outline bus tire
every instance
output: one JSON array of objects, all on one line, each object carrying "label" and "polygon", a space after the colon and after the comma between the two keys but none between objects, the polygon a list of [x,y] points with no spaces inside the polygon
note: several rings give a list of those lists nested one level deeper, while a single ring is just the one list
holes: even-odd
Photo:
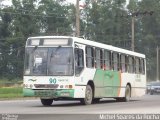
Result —
[{"label": "bus tire", "polygon": [[131,89],[129,85],[126,86],[124,101],[126,102],[130,101],[131,95]]},{"label": "bus tire", "polygon": [[45,106],[49,106],[52,105],[53,101],[53,99],[41,99],[41,103]]},{"label": "bus tire", "polygon": [[125,91],[125,97],[120,98],[116,98],[116,101],[119,102],[129,102],[131,97],[131,89],[129,85],[127,85]]},{"label": "bus tire", "polygon": [[85,97],[85,98],[80,99],[80,102],[84,105],[90,105],[92,103],[93,95],[93,91],[90,85],[89,84],[86,86]]},{"label": "bus tire", "polygon": [[155,93],[152,91],[151,90],[150,95],[153,95]]}]

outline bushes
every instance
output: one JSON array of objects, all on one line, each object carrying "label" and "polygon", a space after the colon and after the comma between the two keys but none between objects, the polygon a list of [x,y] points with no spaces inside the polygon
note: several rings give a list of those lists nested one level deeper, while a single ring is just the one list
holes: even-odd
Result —
[{"label": "bushes", "polygon": [[22,94],[23,90],[22,85],[22,80],[19,79],[9,80],[5,78],[1,79],[0,80],[0,99],[5,98],[13,98],[22,97],[23,95]]}]

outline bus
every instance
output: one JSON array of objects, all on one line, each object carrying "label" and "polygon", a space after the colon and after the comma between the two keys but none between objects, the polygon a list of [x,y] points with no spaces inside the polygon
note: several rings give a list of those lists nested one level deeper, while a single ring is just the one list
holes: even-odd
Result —
[{"label": "bus", "polygon": [[23,82],[24,87],[23,90],[23,95],[27,97],[36,97],[40,98],[42,105],[47,106],[52,105],[53,101],[62,100],[79,100],[82,104],[87,105],[98,102],[103,98],[113,98],[118,101],[122,101],[126,102],[130,100],[131,97],[139,97],[145,94],[146,80],[146,62],[145,55],[139,53],[100,43],[93,41],[87,40],[82,38],[65,36],[38,36],[36,37],[29,37],[26,42],[25,51],[24,73]]}]

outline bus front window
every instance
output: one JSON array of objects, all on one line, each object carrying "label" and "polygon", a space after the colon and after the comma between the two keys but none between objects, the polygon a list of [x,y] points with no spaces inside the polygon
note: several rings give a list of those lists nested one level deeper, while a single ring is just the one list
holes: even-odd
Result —
[{"label": "bus front window", "polygon": [[73,55],[72,55],[73,53],[72,48],[67,48],[60,47],[56,48],[51,48],[50,51],[49,63],[48,66],[49,64],[48,69],[48,75],[73,75]]},{"label": "bus front window", "polygon": [[61,47],[45,48],[40,47],[36,48],[26,48],[25,65],[25,69],[24,74],[27,75],[52,75],[61,76],[66,75],[64,76],[69,76],[73,75],[73,49],[68,47]]},{"label": "bus front window", "polygon": [[24,74],[27,75],[46,75],[47,67],[47,55],[48,49],[44,48],[27,48],[26,50],[25,65],[25,69]]}]

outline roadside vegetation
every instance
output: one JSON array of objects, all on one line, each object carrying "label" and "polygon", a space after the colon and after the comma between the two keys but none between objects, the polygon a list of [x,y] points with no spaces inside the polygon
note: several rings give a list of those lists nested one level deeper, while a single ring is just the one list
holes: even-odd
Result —
[{"label": "roadside vegetation", "polygon": [[22,90],[23,90],[22,87],[4,87],[0,88],[0,100],[7,99],[11,99],[22,98],[23,97]]},{"label": "roadside vegetation", "polygon": [[12,99],[21,98],[23,97],[23,93],[22,80],[13,80],[1,79],[0,82],[0,100],[8,99]]},{"label": "roadside vegetation", "polygon": [[[160,4],[159,0],[129,0],[129,3],[127,5],[127,0],[85,0],[85,7],[80,10],[80,35],[87,39],[131,50],[131,46],[132,32],[131,27],[134,22],[135,52],[139,52],[145,54],[147,59],[147,78],[151,80],[156,80],[156,50],[157,46],[160,46],[160,33],[159,35],[160,27]],[[11,4],[10,6],[3,4],[4,0],[0,0],[0,76],[11,80],[18,77],[22,79],[23,75],[23,71],[25,51],[25,43],[27,38],[31,36],[56,35],[75,36],[76,20],[76,8],[74,4],[67,4],[66,0],[10,0]]]}]

